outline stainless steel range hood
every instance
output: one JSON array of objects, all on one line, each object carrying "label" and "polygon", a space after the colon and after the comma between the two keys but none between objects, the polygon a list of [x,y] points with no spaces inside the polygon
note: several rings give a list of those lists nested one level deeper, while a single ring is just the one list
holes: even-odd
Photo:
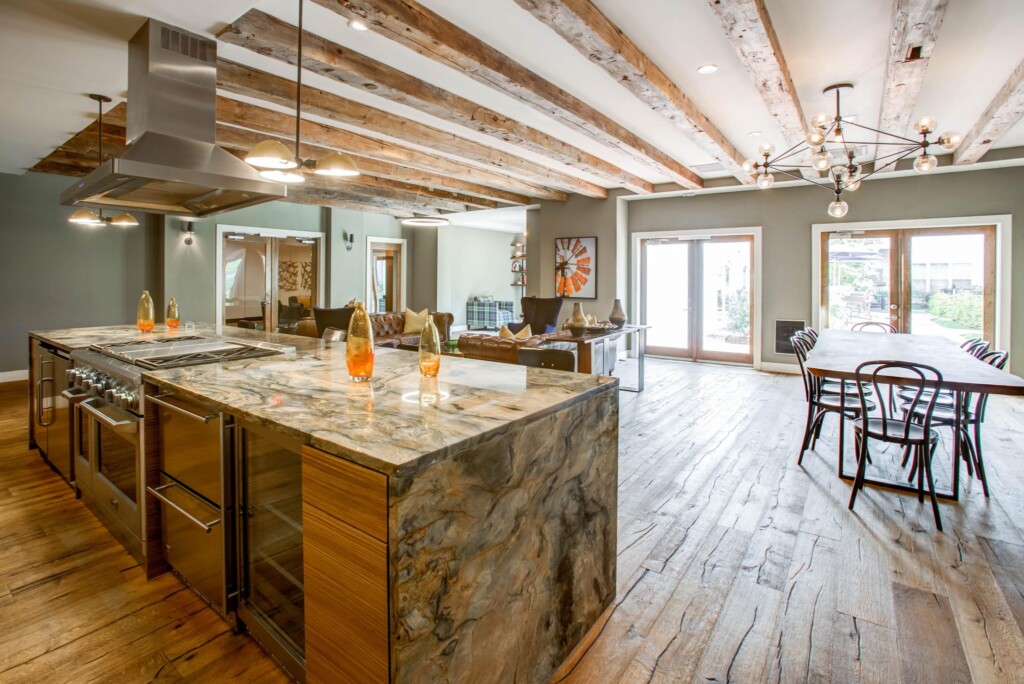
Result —
[{"label": "stainless steel range hood", "polygon": [[149,19],[129,42],[129,71],[127,141],[129,146],[123,157],[111,159],[61,193],[61,204],[100,208],[123,209],[185,216],[200,217],[286,197],[286,185],[261,179],[256,169],[215,145],[216,115],[216,41]]}]

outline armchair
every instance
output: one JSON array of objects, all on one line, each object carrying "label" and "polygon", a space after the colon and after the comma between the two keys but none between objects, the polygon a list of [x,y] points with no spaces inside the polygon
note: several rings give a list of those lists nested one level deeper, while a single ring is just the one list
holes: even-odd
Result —
[{"label": "armchair", "polygon": [[562,305],[562,298],[557,297],[551,298],[530,297],[521,298],[521,305],[523,318],[522,322],[508,324],[508,328],[512,333],[517,333],[529,324],[534,335],[552,333],[558,331],[559,321],[559,316]]}]

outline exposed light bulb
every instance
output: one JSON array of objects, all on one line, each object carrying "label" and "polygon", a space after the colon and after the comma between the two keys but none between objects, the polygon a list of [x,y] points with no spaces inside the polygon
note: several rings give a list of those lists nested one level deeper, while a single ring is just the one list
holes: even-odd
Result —
[{"label": "exposed light bulb", "polygon": [[835,142],[840,143],[844,142],[843,132],[841,128],[837,126],[833,134],[833,138]]},{"label": "exposed light bulb", "polygon": [[821,146],[825,141],[825,134],[820,130],[816,128],[807,133],[805,139],[808,145],[816,148]]},{"label": "exposed light bulb", "polygon": [[766,190],[771,188],[774,184],[775,180],[774,175],[769,173],[765,173],[758,176],[757,180],[757,184],[760,189]]},{"label": "exposed light bulb", "polygon": [[846,166],[841,165],[837,165],[830,168],[829,175],[832,180],[837,183],[842,183],[849,175],[849,171]]},{"label": "exposed light bulb", "polygon": [[919,134],[927,134],[933,132],[937,127],[937,122],[935,118],[930,116],[922,116],[914,125],[914,130]]},{"label": "exposed light bulb", "polygon": [[265,179],[287,184],[299,184],[305,181],[304,175],[300,172],[281,169],[267,169],[259,172],[259,175]]},{"label": "exposed light bulb", "polygon": [[844,182],[842,186],[843,190],[848,191],[856,191],[861,185],[862,180],[859,175],[855,175],[850,177]]},{"label": "exposed light bulb", "polygon": [[842,218],[847,214],[849,209],[848,204],[844,201],[838,199],[829,204],[828,209],[828,214],[835,218]]},{"label": "exposed light bulb", "polygon": [[963,137],[962,133],[950,131],[944,133],[939,137],[938,141],[943,148],[948,151],[953,151],[963,142]]},{"label": "exposed light bulb", "polygon": [[811,160],[812,166],[819,171],[825,171],[829,169],[831,165],[831,159],[830,155],[823,151],[821,151],[811,156]]},{"label": "exposed light bulb", "polygon": [[757,162],[751,159],[748,159],[743,162],[741,167],[744,173],[751,174],[756,170],[758,166]]},{"label": "exposed light bulb", "polygon": [[937,158],[933,155],[927,154],[923,154],[914,160],[914,169],[921,173],[928,173],[935,169],[938,163]]},{"label": "exposed light bulb", "polygon": [[758,149],[760,155],[768,157],[774,154],[776,148],[774,144],[770,142],[767,142],[760,145]]},{"label": "exposed light bulb", "polygon": [[826,129],[833,123],[833,117],[823,112],[821,112],[816,114],[812,117],[810,122],[812,127],[822,130]]}]

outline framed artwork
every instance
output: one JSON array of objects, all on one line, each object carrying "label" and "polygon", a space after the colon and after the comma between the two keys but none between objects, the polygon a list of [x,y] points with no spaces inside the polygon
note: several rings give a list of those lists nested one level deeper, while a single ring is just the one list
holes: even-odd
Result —
[{"label": "framed artwork", "polygon": [[597,297],[597,274],[596,270],[597,258],[597,237],[570,237],[568,238],[556,238],[555,267],[555,291],[557,296],[592,299]]}]

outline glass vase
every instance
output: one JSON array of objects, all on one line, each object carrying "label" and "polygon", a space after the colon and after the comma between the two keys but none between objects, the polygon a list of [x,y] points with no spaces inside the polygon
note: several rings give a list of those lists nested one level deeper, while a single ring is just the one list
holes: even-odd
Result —
[{"label": "glass vase", "polygon": [[621,303],[621,299],[616,298],[614,301],[613,307],[609,316],[608,320],[617,327],[621,329],[626,322],[627,318]]},{"label": "glass vase", "polygon": [[180,325],[180,318],[179,309],[174,297],[171,297],[169,301],[165,318],[166,326],[171,329],[177,329]]},{"label": "glass vase", "polygon": [[374,351],[373,332],[370,317],[362,302],[357,302],[349,324],[346,340],[346,358],[350,379],[354,382],[365,382],[370,380],[373,372],[374,358]]},{"label": "glass vase", "polygon": [[568,327],[571,333],[575,337],[581,337],[586,331],[588,323],[582,308],[582,304],[574,301],[573,306],[572,314],[568,321]]},{"label": "glass vase", "polygon": [[140,331],[145,332],[153,331],[155,319],[154,304],[148,290],[144,290],[140,298],[137,309],[137,326]]},{"label": "glass vase", "polygon": [[439,332],[435,324],[432,316],[428,314],[426,323],[421,332],[418,353],[419,368],[422,376],[427,377],[437,377],[441,361],[441,345]]}]

